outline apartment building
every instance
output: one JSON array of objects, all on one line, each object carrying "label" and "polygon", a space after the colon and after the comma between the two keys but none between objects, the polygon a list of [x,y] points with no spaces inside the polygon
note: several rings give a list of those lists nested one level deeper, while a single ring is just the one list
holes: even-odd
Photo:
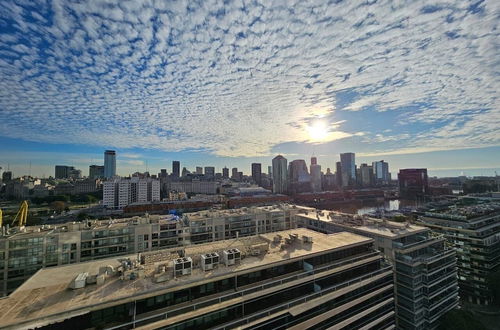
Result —
[{"label": "apartment building", "polygon": [[500,271],[500,203],[486,203],[461,207],[455,206],[440,212],[427,212],[417,220],[420,224],[442,234],[457,252],[457,259],[460,291],[460,298],[475,304],[490,305],[493,299],[492,293],[488,286],[488,277],[492,272]]},{"label": "apartment building", "polygon": [[134,255],[119,259],[114,258],[41,270],[7,298],[0,300],[0,327],[7,329],[30,328],[49,326],[68,329],[83,328],[131,329],[136,327],[170,329],[231,329],[235,328],[256,329],[321,329],[334,328],[365,329],[394,329],[394,305],[393,272],[373,246],[373,239],[346,232],[327,235],[302,228],[222,241],[145,253],[138,258]]},{"label": "apartment building", "polygon": [[103,205],[108,208],[118,209],[122,209],[127,206],[136,203],[141,204],[160,201],[160,182],[158,179],[148,178],[130,177],[132,178],[114,178],[104,182],[103,185]]},{"label": "apartment building", "polygon": [[393,265],[395,272],[395,280],[397,323],[398,329],[435,329],[439,324],[439,318],[445,313],[458,305],[458,292],[456,254],[454,250],[446,246],[444,237],[436,235],[428,228],[407,223],[399,223],[366,217],[329,211],[323,211],[310,208],[301,207],[297,219],[299,226],[326,233],[346,231],[373,238],[377,249],[382,252]]},{"label": "apartment building", "polygon": [[160,216],[155,215],[122,219],[40,226],[30,226],[23,229],[15,228],[4,231],[0,239],[0,297],[10,293],[41,268],[69,264],[115,256],[156,250],[170,247],[228,239],[281,230],[292,229],[297,227],[294,215],[298,210],[294,207],[285,204],[277,206],[242,208],[235,210],[203,211],[184,214],[182,218],[170,215]]}]

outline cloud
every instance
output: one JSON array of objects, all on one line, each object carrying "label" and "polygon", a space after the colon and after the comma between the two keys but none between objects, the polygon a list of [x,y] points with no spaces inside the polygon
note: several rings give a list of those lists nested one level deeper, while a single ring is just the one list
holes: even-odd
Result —
[{"label": "cloud", "polygon": [[[406,127],[404,143],[389,152],[417,152],[422,149],[443,149],[500,145],[499,124],[498,17],[500,2],[491,0],[473,6],[467,1],[449,1],[442,6],[430,1],[407,1],[397,4],[387,1],[358,3],[354,1],[335,3],[301,1],[287,6],[266,2],[246,4],[204,1],[200,3],[115,1],[86,3],[55,1],[50,6],[43,1],[33,6],[19,1],[7,0],[0,4],[0,24],[4,27],[0,35],[0,134],[5,137],[52,143],[80,144],[121,148],[148,148],[168,151],[201,150],[221,156],[267,156],[273,146],[284,143],[307,141],[305,123],[318,118],[327,118],[336,123],[336,136],[329,140],[364,135],[375,151]],[[382,112],[392,112],[398,120],[383,127],[366,129],[360,125]],[[338,95],[349,92],[352,96],[342,107],[337,106]],[[339,120],[347,111],[353,115],[347,121]],[[393,135],[382,133],[391,128]]]}]

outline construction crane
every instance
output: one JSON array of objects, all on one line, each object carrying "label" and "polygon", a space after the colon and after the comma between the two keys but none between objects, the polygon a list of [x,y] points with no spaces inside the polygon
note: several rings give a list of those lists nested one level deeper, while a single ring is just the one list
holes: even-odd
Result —
[{"label": "construction crane", "polygon": [[26,225],[28,214],[28,204],[26,200],[22,202],[20,207],[13,221],[12,220],[12,225],[13,227],[17,219],[18,221],[18,226],[21,227]]}]

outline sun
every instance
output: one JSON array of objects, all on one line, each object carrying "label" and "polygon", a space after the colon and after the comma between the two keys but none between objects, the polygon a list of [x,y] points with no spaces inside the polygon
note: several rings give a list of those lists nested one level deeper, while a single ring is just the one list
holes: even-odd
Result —
[{"label": "sun", "polygon": [[327,125],[324,121],[320,120],[317,120],[307,126],[307,131],[309,135],[309,140],[312,142],[321,142],[327,140],[327,139],[329,135],[329,129]]}]

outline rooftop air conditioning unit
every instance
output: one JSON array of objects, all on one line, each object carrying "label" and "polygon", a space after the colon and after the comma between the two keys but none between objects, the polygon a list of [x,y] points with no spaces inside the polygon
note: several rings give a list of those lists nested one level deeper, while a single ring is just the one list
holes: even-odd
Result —
[{"label": "rooftop air conditioning unit", "polygon": [[231,248],[233,249],[224,250],[222,253],[222,257],[225,265],[228,266],[233,265],[241,260],[241,251],[235,248]]},{"label": "rooftop air conditioning unit", "polygon": [[311,236],[304,236],[306,235],[302,236],[302,239],[303,243],[310,244],[314,243],[313,242],[313,237]]},{"label": "rooftop air conditioning unit", "polygon": [[213,253],[209,253],[201,255],[201,267],[204,271],[211,270],[215,268],[216,268],[219,263],[219,254],[214,252]]},{"label": "rooftop air conditioning unit", "polygon": [[183,258],[178,258],[173,260],[174,272],[174,278],[177,277],[191,274],[192,272],[192,261],[191,257],[181,257]]}]

